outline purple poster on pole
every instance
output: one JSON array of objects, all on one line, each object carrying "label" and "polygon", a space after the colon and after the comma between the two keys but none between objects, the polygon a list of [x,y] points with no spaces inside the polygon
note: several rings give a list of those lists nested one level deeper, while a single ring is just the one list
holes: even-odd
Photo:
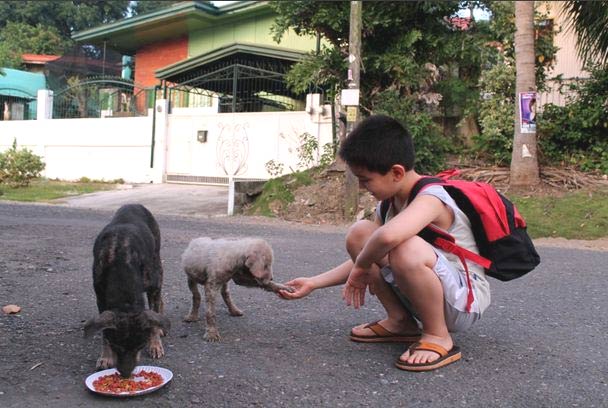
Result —
[{"label": "purple poster on pole", "polygon": [[520,123],[520,133],[536,133],[536,92],[524,92],[519,94]]}]

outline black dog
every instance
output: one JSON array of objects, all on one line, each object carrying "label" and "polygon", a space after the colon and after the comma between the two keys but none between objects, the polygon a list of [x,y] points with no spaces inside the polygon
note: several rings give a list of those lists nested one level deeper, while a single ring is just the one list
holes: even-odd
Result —
[{"label": "black dog", "polygon": [[[94,244],[93,283],[100,315],[84,323],[85,336],[88,337],[103,329],[103,342],[101,355],[96,364],[97,369],[103,369],[115,366],[123,377],[129,377],[139,359],[139,353],[147,343],[149,354],[154,358],[161,358],[165,353],[159,336],[168,333],[170,322],[163,314],[163,305],[161,293],[163,273],[160,257],[160,231],[157,223],[151,213],[143,205],[133,204],[120,207],[111,221],[98,235]],[[145,306],[144,293],[146,293],[149,309]]]}]

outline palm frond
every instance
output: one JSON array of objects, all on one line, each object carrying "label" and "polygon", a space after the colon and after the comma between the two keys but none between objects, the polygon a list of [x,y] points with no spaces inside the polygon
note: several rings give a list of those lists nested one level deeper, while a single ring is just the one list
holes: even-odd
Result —
[{"label": "palm frond", "polygon": [[562,14],[569,19],[565,29],[574,31],[577,37],[577,51],[582,60],[586,63],[597,63],[604,64],[608,63],[608,1],[587,1],[576,0],[563,2]]}]

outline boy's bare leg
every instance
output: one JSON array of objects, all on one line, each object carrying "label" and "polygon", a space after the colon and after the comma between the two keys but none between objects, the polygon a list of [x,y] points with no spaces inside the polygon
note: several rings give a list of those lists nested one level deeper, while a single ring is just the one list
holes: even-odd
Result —
[{"label": "boy's bare leg", "polygon": [[[370,286],[370,293],[377,296],[387,313],[387,317],[378,323],[389,331],[396,334],[410,334],[419,332],[418,325],[401,303],[399,299],[382,276],[379,267],[374,265],[372,271]],[[346,244],[347,250],[354,261],[371,235],[378,227],[375,223],[364,220],[356,223],[349,229],[346,239]],[[370,336],[375,333],[367,326],[367,322],[353,328],[352,333],[357,336]]]},{"label": "boy's bare leg", "polygon": [[[453,341],[445,323],[443,286],[433,269],[437,260],[437,256],[432,247],[419,237],[415,236],[399,245],[389,253],[390,261],[397,285],[403,293],[410,301],[423,325],[421,340],[437,344],[449,351],[453,346]],[[407,350],[400,359],[409,363],[422,363],[431,362],[439,358],[439,354],[429,351],[417,350],[410,356]]]}]

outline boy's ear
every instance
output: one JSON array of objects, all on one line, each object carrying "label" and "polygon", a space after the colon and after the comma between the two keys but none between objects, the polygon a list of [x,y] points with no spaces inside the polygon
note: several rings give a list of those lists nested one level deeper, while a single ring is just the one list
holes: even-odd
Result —
[{"label": "boy's ear", "polygon": [[400,181],[405,175],[407,171],[402,165],[393,165],[390,170],[392,174],[395,181]]}]

